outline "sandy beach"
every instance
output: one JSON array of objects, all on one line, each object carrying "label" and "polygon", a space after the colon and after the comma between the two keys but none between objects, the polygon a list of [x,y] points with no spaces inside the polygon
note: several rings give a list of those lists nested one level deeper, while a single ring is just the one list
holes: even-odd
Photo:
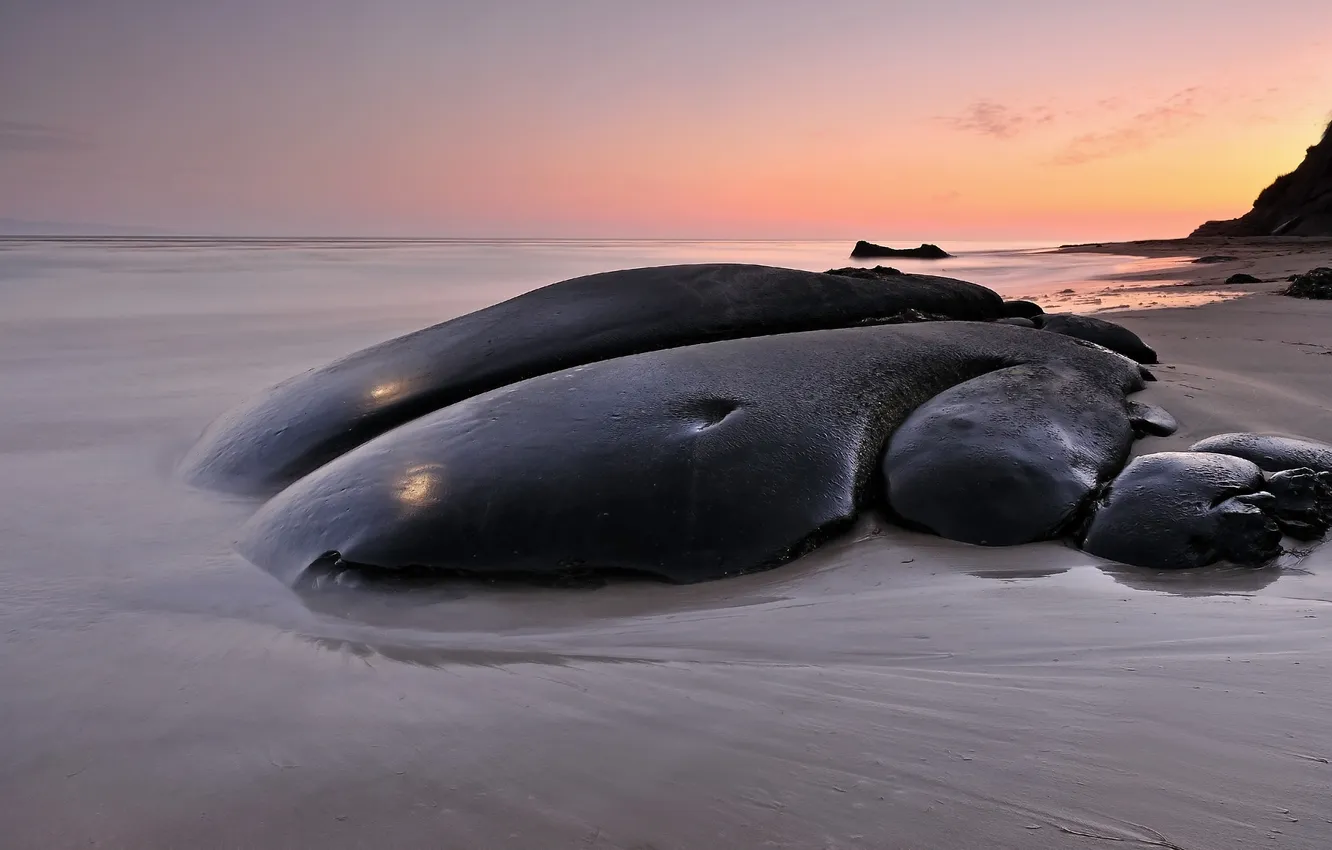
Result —
[{"label": "sandy beach", "polygon": [[[1332,265],[1332,238],[1265,237],[1251,238],[1205,237],[1108,243],[1092,243],[1061,246],[1056,252],[1064,254],[1102,254],[1159,259],[1174,258],[1182,261],[1166,270],[1117,276],[1121,280],[1142,282],[1168,277],[1194,287],[1226,287],[1225,291],[1245,293],[1261,292],[1283,287],[1288,277],[1314,268]],[[1261,279],[1262,284],[1225,284],[1228,278],[1241,272]]]},{"label": "sandy beach", "polygon": [[[186,488],[171,468],[208,420],[256,389],[369,343],[502,297],[405,288],[405,274],[378,274],[388,294],[366,290],[364,268],[327,292],[294,277],[187,292],[188,257],[131,257],[109,275],[77,254],[55,261],[12,253],[0,329],[0,477],[8,484],[0,503],[0,844],[7,848],[373,848],[706,850],[725,848],[928,850],[1130,847],[1212,850],[1231,847],[1332,847],[1332,546],[1297,548],[1266,570],[1220,567],[1169,574],[1112,565],[1059,543],[986,550],[863,521],[852,535],[775,571],[691,587],[636,583],[563,591],[463,587],[401,595],[335,588],[300,596],[237,557],[230,542],[255,503]],[[1244,295],[1197,306],[1107,312],[1156,347],[1163,361],[1142,398],[1167,408],[1182,425],[1174,436],[1141,440],[1138,452],[1180,448],[1219,431],[1258,430],[1332,441],[1332,304],[1274,296],[1276,282],[1229,288],[1219,281],[1240,270],[1271,281],[1332,261],[1332,243],[1208,240],[1085,246],[1063,250],[1177,259],[1161,289],[1224,288]],[[1074,296],[1153,280],[1139,277],[1077,285]],[[61,288],[75,278],[102,284],[80,299]],[[208,269],[252,262],[235,254],[207,257]],[[1186,262],[1207,253],[1239,258],[1211,266]]]}]

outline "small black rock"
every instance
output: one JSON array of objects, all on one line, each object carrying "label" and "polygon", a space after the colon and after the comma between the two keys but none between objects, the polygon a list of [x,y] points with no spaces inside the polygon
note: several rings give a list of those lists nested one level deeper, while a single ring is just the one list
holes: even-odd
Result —
[{"label": "small black rock", "polygon": [[1207,255],[1191,261],[1196,264],[1210,264],[1236,261],[1238,258],[1234,256],[1224,255]]},{"label": "small black rock", "polygon": [[1252,275],[1244,273],[1236,273],[1225,280],[1225,284],[1243,284],[1262,283],[1260,279]]},{"label": "small black rock", "polygon": [[1036,316],[1042,315],[1044,311],[1041,306],[1031,301],[1025,300],[1013,300],[1004,302],[1004,312],[1006,317],[1010,317],[1025,318],[1029,319]]}]

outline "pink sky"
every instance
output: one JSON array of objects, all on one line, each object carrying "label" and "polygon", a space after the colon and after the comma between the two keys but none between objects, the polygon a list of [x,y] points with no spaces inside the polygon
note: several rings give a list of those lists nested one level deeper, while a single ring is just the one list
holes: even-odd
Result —
[{"label": "pink sky", "polygon": [[897,2],[786,0],[650,3],[602,0],[480,2],[260,0],[70,0],[0,7],[0,217],[147,226],[194,233],[336,235],[960,239],[1096,239],[1182,235],[1204,219],[1241,215],[1264,184],[1297,164],[1332,111],[1332,2],[1137,0],[1091,4],[1038,0]]}]

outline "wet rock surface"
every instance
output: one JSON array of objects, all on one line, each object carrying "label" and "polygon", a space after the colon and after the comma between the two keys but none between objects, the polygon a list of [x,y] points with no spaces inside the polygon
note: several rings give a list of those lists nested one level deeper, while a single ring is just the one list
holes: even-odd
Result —
[{"label": "wet rock surface", "polygon": [[1071,336],[1098,344],[1144,364],[1154,364],[1158,362],[1157,353],[1130,330],[1107,320],[1075,314],[1060,313],[1039,315],[1031,318],[1035,326],[1049,332]]},{"label": "wet rock surface", "polygon": [[1233,456],[1184,452],[1164,452],[1137,457],[1111,482],[1096,503],[1082,547],[1090,553],[1135,566],[1163,569],[1199,567],[1222,561],[1245,565],[1262,565],[1279,555],[1282,533],[1276,518],[1277,499],[1264,489],[1267,481],[1256,464]]}]

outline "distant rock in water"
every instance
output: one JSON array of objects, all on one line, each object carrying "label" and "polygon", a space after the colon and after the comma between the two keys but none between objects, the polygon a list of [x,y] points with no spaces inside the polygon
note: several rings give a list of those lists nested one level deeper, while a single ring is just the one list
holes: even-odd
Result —
[{"label": "distant rock in water", "polygon": [[1228,255],[1209,255],[1200,257],[1192,261],[1195,264],[1212,264],[1236,261],[1240,258]]},{"label": "distant rock in water", "polygon": [[1225,280],[1225,284],[1245,284],[1262,283],[1261,279],[1246,273],[1237,273],[1232,275]]},{"label": "distant rock in water", "polygon": [[878,279],[903,275],[904,273],[898,269],[886,266],[876,266],[872,268],[858,267],[850,267],[828,270],[826,274],[862,279]]},{"label": "distant rock in water", "polygon": [[1251,211],[1238,219],[1206,222],[1192,233],[1193,237],[1227,236],[1234,237],[1267,236],[1332,236],[1332,124],[1330,122],[1319,143],[1307,149],[1306,158],[1295,171],[1279,177],[1258,196]]},{"label": "distant rock in water", "polygon": [[851,254],[851,258],[900,257],[922,259],[945,259],[953,256],[936,245],[926,243],[917,248],[909,249],[896,249],[875,244],[862,240],[857,242]]},{"label": "distant rock in water", "polygon": [[1321,267],[1312,270],[1304,274],[1293,277],[1290,286],[1283,290],[1282,294],[1293,297],[1324,300],[1332,299],[1332,268]]}]

